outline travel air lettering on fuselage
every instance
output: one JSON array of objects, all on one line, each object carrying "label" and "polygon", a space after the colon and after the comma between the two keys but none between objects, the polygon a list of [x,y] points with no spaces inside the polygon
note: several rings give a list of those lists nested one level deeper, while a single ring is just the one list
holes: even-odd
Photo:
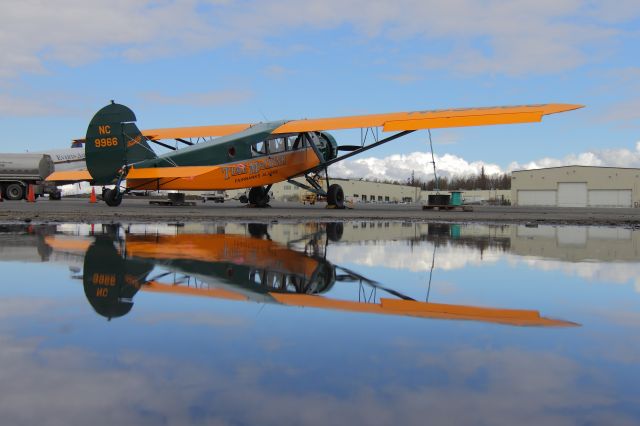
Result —
[{"label": "travel air lettering on fuselage", "polygon": [[225,181],[235,177],[234,182],[241,182],[261,177],[267,177],[277,173],[275,168],[286,165],[286,155],[279,155],[281,156],[268,157],[249,161],[245,163],[240,163],[222,167]]}]

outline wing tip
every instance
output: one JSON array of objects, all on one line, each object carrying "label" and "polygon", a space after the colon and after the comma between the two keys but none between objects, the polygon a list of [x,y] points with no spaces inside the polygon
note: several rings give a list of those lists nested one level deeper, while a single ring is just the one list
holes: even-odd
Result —
[{"label": "wing tip", "polygon": [[571,111],[583,108],[585,107],[585,105],[579,104],[567,104],[561,103],[563,104],[549,104],[545,110],[544,115],[554,114],[559,113]]}]

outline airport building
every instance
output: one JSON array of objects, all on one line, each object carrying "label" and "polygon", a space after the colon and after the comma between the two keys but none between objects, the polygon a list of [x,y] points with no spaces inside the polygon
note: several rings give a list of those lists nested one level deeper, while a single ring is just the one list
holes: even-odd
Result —
[{"label": "airport building", "polygon": [[[343,189],[346,201],[350,203],[418,203],[427,204],[428,196],[434,194],[441,193],[448,194],[450,190],[444,190],[439,192],[424,190],[418,187],[406,185],[385,183],[354,179],[330,178],[330,183],[339,184]],[[482,204],[486,203],[500,205],[511,204],[511,190],[493,190],[461,190],[463,204]],[[310,192],[286,181],[274,184],[270,191],[273,200],[298,203],[310,203],[315,197]],[[223,194],[226,200],[237,199],[249,190],[240,188],[239,190],[211,191],[204,193],[200,191],[184,191],[188,195],[198,197],[206,194],[211,195]],[[297,178],[293,180],[305,185],[309,186],[305,179]],[[326,189],[326,182],[323,178],[319,183]]]},{"label": "airport building", "polygon": [[599,167],[587,166],[566,166],[541,169],[516,171],[512,172],[511,198],[513,205],[522,206],[592,207],[640,207],[640,169],[632,168]]},{"label": "airport building", "polygon": [[[339,184],[343,189],[346,201],[356,203],[360,202],[373,203],[391,203],[416,202],[420,200],[421,192],[421,188],[405,185],[400,185],[359,180],[331,178],[330,183]],[[277,200],[284,201],[296,201],[303,202],[309,193],[309,192],[298,187],[288,182],[282,182],[272,186],[273,197]],[[303,179],[295,179],[309,187],[308,183]],[[320,184],[326,187],[326,181],[323,180]]]},{"label": "airport building", "polygon": [[[356,203],[427,203],[428,195],[436,194],[436,191],[425,191],[418,187],[406,185],[383,183],[363,180],[331,178],[329,182],[338,184],[342,186],[346,201]],[[498,204],[511,203],[511,190],[461,190],[463,203],[468,204],[490,202]],[[288,182],[282,182],[272,186],[273,198],[279,201],[304,202],[309,196],[309,192],[298,187]],[[308,185],[304,179],[295,179],[303,184]],[[321,184],[326,187],[324,179]],[[448,190],[440,192],[448,193]]]}]

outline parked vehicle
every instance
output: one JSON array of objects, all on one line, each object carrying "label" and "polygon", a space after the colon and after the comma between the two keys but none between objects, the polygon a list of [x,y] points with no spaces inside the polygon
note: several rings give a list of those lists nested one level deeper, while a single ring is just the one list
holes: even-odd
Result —
[{"label": "parked vehicle", "polygon": [[226,196],[226,192],[224,191],[212,191],[214,192],[209,192],[201,194],[200,198],[204,204],[206,201],[212,201],[216,203],[223,203],[225,200]]},{"label": "parked vehicle", "polygon": [[35,197],[48,194],[51,199],[61,199],[61,192],[54,183],[45,181],[45,178],[54,172],[54,163],[51,157],[45,154],[6,154],[0,154],[0,190],[4,199],[11,200],[21,200],[27,197],[29,185],[33,185],[34,193]]}]

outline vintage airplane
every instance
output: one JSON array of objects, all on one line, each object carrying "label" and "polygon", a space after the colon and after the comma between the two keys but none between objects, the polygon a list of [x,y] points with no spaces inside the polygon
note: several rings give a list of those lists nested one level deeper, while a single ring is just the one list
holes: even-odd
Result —
[{"label": "vintage airplane", "polygon": [[[551,104],[424,111],[258,123],[160,129],[140,131],[135,123],[136,117],[132,110],[125,106],[113,102],[96,113],[88,127],[85,142],[87,170],[55,172],[47,179],[61,184],[87,180],[93,185],[103,186],[103,198],[109,206],[119,206],[124,192],[135,190],[223,190],[249,188],[248,201],[252,206],[265,207],[269,201],[269,190],[274,183],[285,181],[326,198],[328,205],[338,208],[344,208],[344,192],[338,184],[331,184],[327,172],[328,166],[421,129],[539,122],[546,115],[578,109],[581,105]],[[384,132],[398,132],[383,139],[362,140],[360,145],[341,145],[325,130],[352,129],[357,128],[371,130],[380,128]],[[151,149],[150,142],[172,150],[159,156]],[[179,149],[161,140],[171,139],[189,146]],[[195,144],[190,138],[216,138]],[[292,178],[304,176],[309,185],[302,184]],[[326,190],[318,181],[323,172],[326,180]],[[115,185],[114,189],[107,189],[106,185]]]},{"label": "vintage airplane", "polygon": [[[47,235],[43,241],[55,252],[80,255],[84,257],[82,279],[86,298],[97,313],[109,319],[125,316],[132,309],[134,296],[140,291],[239,301],[344,311],[349,312],[437,319],[477,321],[516,326],[559,327],[577,326],[573,322],[544,317],[536,310],[497,308],[436,303],[419,301],[346,268],[329,262],[325,256],[330,234],[338,235],[329,223],[323,230],[299,238],[305,245],[304,250],[298,250],[264,237],[259,223],[247,234],[196,234],[158,235],[127,232],[122,239],[117,228],[91,237],[80,237],[65,235]],[[353,300],[332,297],[336,283],[362,287],[357,290],[370,296]],[[383,293],[388,297],[370,297],[378,292]]]}]

